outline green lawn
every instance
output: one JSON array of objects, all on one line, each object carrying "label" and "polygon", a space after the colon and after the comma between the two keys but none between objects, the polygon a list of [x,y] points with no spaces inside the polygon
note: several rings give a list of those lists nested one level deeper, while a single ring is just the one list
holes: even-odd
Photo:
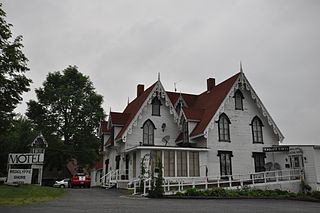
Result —
[{"label": "green lawn", "polygon": [[42,202],[51,200],[56,199],[63,196],[65,194],[65,190],[60,188],[44,187],[33,185],[23,185],[16,187],[12,186],[0,185],[0,205],[16,205],[27,204],[37,202]]}]

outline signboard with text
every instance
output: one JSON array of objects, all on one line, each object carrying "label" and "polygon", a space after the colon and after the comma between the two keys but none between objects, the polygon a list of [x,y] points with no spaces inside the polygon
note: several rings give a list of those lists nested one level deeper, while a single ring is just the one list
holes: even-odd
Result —
[{"label": "signboard with text", "polygon": [[275,146],[271,147],[263,147],[263,152],[284,152],[289,151],[289,146]]},{"label": "signboard with text", "polygon": [[44,160],[44,153],[10,153],[8,159],[8,164],[43,164]]},{"label": "signboard with text", "polygon": [[31,184],[32,174],[32,169],[9,169],[8,174],[8,178],[7,182],[12,183],[29,184]]}]

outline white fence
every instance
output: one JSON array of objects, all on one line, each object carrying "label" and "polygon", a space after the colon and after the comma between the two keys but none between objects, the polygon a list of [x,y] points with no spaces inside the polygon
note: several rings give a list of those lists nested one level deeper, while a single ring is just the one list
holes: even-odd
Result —
[{"label": "white fence", "polygon": [[[216,187],[220,187],[233,188],[247,186],[253,186],[257,184],[261,184],[276,183],[286,181],[301,180],[303,177],[303,171],[299,169],[292,169],[290,170],[282,170],[270,171],[255,173],[244,175],[234,175],[210,177],[165,177],[163,185],[164,191],[167,194],[172,194],[183,191],[188,188],[192,188],[207,189]],[[140,181],[142,180],[134,180],[131,182],[134,195],[137,194],[137,190],[143,182],[143,195],[147,195],[151,187],[152,182],[150,178]]]}]

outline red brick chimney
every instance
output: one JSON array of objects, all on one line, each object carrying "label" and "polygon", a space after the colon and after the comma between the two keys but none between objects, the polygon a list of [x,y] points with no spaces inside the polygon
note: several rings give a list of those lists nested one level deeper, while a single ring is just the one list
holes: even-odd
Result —
[{"label": "red brick chimney", "polygon": [[139,97],[144,91],[144,85],[140,84],[138,84],[137,87],[137,97]]},{"label": "red brick chimney", "polygon": [[214,88],[215,86],[215,79],[213,78],[208,78],[207,81],[207,90],[208,92]]}]

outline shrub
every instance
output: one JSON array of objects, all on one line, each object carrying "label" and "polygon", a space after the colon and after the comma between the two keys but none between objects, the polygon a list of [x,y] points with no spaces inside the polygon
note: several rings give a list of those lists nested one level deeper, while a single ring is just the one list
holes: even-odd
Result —
[{"label": "shrub", "polygon": [[311,196],[315,198],[320,200],[320,191],[313,191],[311,194]]}]

